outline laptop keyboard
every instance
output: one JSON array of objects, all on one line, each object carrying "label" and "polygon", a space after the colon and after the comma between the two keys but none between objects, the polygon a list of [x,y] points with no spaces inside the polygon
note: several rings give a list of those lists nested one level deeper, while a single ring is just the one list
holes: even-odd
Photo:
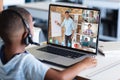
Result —
[{"label": "laptop keyboard", "polygon": [[61,49],[53,47],[46,46],[46,47],[41,48],[37,49],[43,51],[47,52],[58,55],[63,56],[69,58],[73,58],[74,59],[82,56],[86,54],[81,54],[77,52],[74,52],[74,53],[71,51]]}]

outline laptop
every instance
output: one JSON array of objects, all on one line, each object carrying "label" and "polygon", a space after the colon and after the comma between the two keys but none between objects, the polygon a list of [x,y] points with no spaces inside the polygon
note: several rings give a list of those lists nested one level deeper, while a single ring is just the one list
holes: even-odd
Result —
[{"label": "laptop", "polygon": [[82,60],[86,57],[92,56],[96,56],[97,55],[98,45],[99,26],[100,22],[100,12],[98,9],[94,9],[78,7],[61,5],[54,4],[50,4],[49,7],[48,25],[48,34],[47,45],[42,46],[33,48],[30,51],[34,56],[43,62],[52,64],[57,65],[63,67],[68,67],[73,65]]}]

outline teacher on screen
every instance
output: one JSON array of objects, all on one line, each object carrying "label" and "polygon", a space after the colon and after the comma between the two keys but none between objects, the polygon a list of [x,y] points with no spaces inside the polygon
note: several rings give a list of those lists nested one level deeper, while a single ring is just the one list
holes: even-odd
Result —
[{"label": "teacher on screen", "polygon": [[73,46],[72,45],[72,40],[74,33],[74,22],[69,13],[69,11],[65,11],[65,17],[61,25],[58,21],[55,21],[56,24],[60,26],[65,28],[65,45],[69,47]]}]

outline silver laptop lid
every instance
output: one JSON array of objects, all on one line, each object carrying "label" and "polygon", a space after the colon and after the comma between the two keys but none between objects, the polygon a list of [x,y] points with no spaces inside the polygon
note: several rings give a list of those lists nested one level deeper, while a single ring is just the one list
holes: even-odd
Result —
[{"label": "silver laptop lid", "polygon": [[50,45],[60,47],[67,49],[83,52],[91,53],[93,54],[97,54],[98,44],[99,25],[100,23],[100,11],[96,9],[94,9],[78,7],[65,6],[61,5],[50,4],[49,6],[49,10],[48,27],[48,38],[47,42],[49,46]]}]

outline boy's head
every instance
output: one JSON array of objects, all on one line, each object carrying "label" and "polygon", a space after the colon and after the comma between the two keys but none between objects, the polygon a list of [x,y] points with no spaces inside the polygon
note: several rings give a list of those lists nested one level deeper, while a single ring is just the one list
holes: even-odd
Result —
[{"label": "boy's head", "polygon": [[[29,12],[22,8],[16,8],[18,7],[10,9],[9,9],[2,11],[2,13],[0,15],[0,35],[3,40],[5,43],[6,44],[16,44],[14,43],[19,44],[24,44],[24,41],[23,41],[26,36],[27,36],[28,32],[28,31],[23,22],[20,16],[14,12],[15,11],[21,15],[25,21],[29,24],[30,28],[30,33],[33,34],[32,28],[33,28],[32,22],[32,18]],[[10,10],[15,10],[13,12]]]}]

